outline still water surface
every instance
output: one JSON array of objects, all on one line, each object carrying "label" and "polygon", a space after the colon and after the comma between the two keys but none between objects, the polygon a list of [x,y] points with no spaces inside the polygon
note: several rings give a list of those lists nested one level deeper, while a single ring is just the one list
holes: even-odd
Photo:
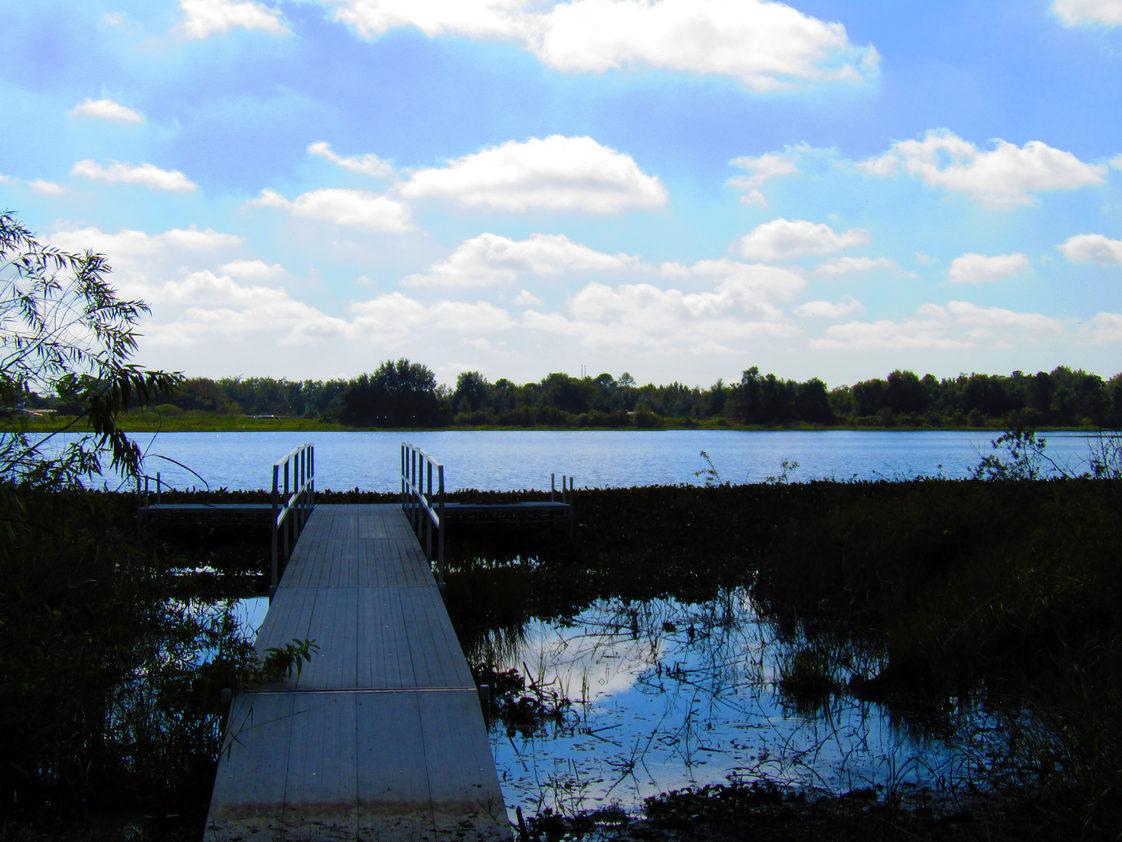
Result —
[{"label": "still water surface", "polygon": [[[551,473],[571,475],[582,487],[620,487],[701,482],[694,474],[705,466],[699,452],[706,451],[724,482],[762,481],[781,474],[784,459],[799,463],[788,475],[793,482],[820,479],[900,480],[941,475],[952,478],[967,477],[998,434],[990,432],[773,431],[761,432],[689,430],[681,431],[484,431],[398,432],[251,432],[134,434],[146,454],[145,471],[177,488],[261,489],[271,486],[271,463],[299,444],[310,441],[316,446],[316,485],[323,489],[389,491],[398,489],[399,444],[407,439],[445,465],[447,489],[548,489]],[[1049,454],[1062,466],[1084,471],[1094,438],[1082,434],[1046,433]],[[169,460],[187,465],[199,478]]]},{"label": "still water surface", "polygon": [[[933,729],[906,710],[865,703],[843,693],[802,709],[780,691],[780,679],[800,646],[779,637],[774,626],[759,619],[746,592],[738,588],[707,604],[690,604],[667,598],[642,602],[598,601],[564,622],[534,620],[523,627],[515,640],[493,640],[493,651],[471,651],[472,659],[493,659],[504,668],[516,668],[543,688],[574,702],[562,720],[521,732],[496,721],[490,727],[490,741],[508,808],[533,815],[546,807],[565,814],[616,804],[634,813],[647,797],[678,788],[735,781],[765,780],[811,790],[841,793],[862,787],[894,792],[912,785],[950,793],[976,782],[1001,745],[1000,729],[978,705],[966,704],[951,717],[952,727]],[[836,674],[843,681],[853,674],[852,651]]]}]

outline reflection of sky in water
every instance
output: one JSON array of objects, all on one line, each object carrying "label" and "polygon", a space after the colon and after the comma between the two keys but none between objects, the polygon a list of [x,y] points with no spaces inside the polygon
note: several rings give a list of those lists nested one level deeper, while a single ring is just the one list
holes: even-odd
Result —
[{"label": "reflection of sky in water", "polygon": [[502,669],[513,667],[575,701],[567,726],[547,725],[532,737],[508,736],[501,722],[493,722],[490,737],[507,803],[531,814],[549,806],[567,813],[617,802],[636,809],[645,797],[681,787],[724,782],[730,775],[746,780],[761,778],[838,792],[858,787],[918,784],[953,786],[970,773],[967,753],[909,735],[883,708],[846,697],[831,700],[817,715],[802,715],[781,701],[776,687],[781,659],[792,651],[773,638],[771,627],[757,621],[742,592],[731,598],[702,606],[662,600],[626,605],[611,601],[594,604],[566,625],[536,621],[527,625],[518,650],[497,657]]}]

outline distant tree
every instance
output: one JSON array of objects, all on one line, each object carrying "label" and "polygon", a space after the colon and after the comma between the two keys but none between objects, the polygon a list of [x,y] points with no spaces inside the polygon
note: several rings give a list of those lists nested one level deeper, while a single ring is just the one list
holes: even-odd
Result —
[{"label": "distant tree", "polygon": [[884,392],[885,403],[892,412],[899,414],[911,414],[923,412],[928,406],[928,396],[926,388],[917,375],[910,371],[895,370],[888,375]]},{"label": "distant tree", "polygon": [[349,383],[341,398],[340,421],[351,426],[434,426],[443,423],[444,418],[436,386],[435,376],[429,368],[403,358],[396,361],[385,361],[371,375],[364,374]]},{"label": "distant tree", "polygon": [[477,371],[465,371],[458,375],[456,386],[452,396],[452,406],[454,412],[475,412],[484,409],[491,386],[483,375]]},{"label": "distant tree", "polygon": [[541,381],[540,397],[542,406],[572,414],[587,412],[591,408],[593,392],[591,381],[578,379],[566,374],[554,372]]}]

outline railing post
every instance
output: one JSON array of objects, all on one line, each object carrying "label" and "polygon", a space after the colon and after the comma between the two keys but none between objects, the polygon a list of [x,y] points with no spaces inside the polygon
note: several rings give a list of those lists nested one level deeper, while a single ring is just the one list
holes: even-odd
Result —
[{"label": "railing post", "polygon": [[425,495],[425,503],[426,507],[425,518],[425,532],[426,560],[430,562],[433,558],[432,546],[433,532],[433,525],[431,516],[433,491],[433,476],[432,463],[431,459],[426,458],[427,480],[427,491]]},{"label": "railing post", "polygon": [[158,471],[156,475],[156,500],[157,504],[161,504],[162,492],[161,477],[161,473]]},{"label": "railing post", "polygon": [[443,592],[445,580],[445,530],[446,526],[445,513],[445,499],[444,468],[442,464],[438,466],[438,496],[439,518],[437,555],[440,587]]},{"label": "railing post", "polygon": [[309,447],[310,473],[310,502],[313,509],[315,505],[315,456],[314,445]]},{"label": "railing post", "polygon": [[414,499],[413,527],[415,535],[419,536],[420,532],[420,523],[419,519],[420,515],[419,486],[418,478],[420,471],[419,465],[420,461],[420,454],[414,448],[411,463],[411,493]]},{"label": "railing post", "polygon": [[279,465],[273,464],[272,496],[271,494],[272,511],[271,532],[271,578],[270,599],[278,586],[279,565],[278,560],[278,537],[277,533],[278,527],[277,523],[278,513],[278,491]]}]

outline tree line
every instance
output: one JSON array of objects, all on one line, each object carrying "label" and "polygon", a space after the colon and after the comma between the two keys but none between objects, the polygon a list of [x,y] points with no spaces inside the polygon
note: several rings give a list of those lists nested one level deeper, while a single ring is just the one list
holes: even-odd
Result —
[{"label": "tree line", "polygon": [[[491,381],[477,371],[462,372],[452,388],[437,383],[434,373],[426,365],[400,359],[386,361],[373,371],[350,379],[296,381],[263,377],[209,379],[193,377],[155,399],[163,413],[195,412],[309,418],[359,427],[454,426],[643,427],[711,425],[908,427],[992,426],[1036,428],[1051,426],[1116,426],[1122,424],[1122,373],[1109,379],[1063,366],[1029,375],[1018,370],[1007,376],[973,373],[944,379],[897,369],[886,376],[830,389],[821,379],[789,380],[748,367],[737,382],[718,381],[706,389],[679,383],[638,385],[630,374],[577,377],[555,372],[536,382],[517,384],[506,378]],[[66,411],[65,399],[39,398],[33,403]]]}]

